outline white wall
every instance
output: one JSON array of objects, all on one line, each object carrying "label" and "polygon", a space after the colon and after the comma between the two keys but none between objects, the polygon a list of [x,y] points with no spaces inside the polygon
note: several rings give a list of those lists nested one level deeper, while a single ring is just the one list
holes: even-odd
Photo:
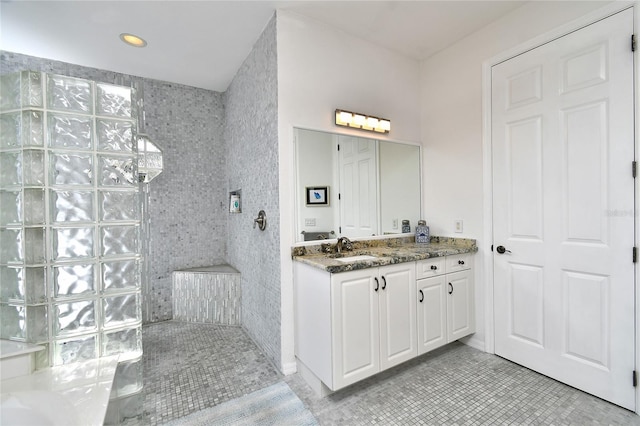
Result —
[{"label": "white wall", "polygon": [[[485,335],[485,314],[484,309],[485,287],[483,265],[485,256],[490,256],[491,235],[484,235],[483,153],[482,100],[482,72],[483,62],[493,57],[601,7],[610,2],[576,1],[572,2],[529,2],[506,16],[425,61],[421,65],[420,77],[422,137],[424,149],[424,187],[426,211],[425,216],[433,235],[456,236],[476,239],[480,250],[476,260],[476,306],[478,331],[469,343],[484,349]],[[455,219],[463,219],[464,233],[454,233],[454,223]]]},{"label": "white wall", "polygon": [[293,126],[356,135],[365,136],[362,131],[350,131],[336,128],[334,124],[334,109],[339,108],[384,117],[391,120],[392,129],[388,138],[400,141],[416,142],[420,141],[419,106],[419,66],[418,62],[292,13],[279,11],[277,18],[278,72],[278,105],[280,188],[282,290],[281,294],[282,312],[282,369],[285,374],[295,371],[293,324],[293,294],[291,248],[294,241],[294,202],[293,185],[294,179]]}]

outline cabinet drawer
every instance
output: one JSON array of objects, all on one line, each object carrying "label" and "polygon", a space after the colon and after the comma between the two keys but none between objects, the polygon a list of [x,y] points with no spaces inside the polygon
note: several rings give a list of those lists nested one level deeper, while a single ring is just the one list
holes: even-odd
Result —
[{"label": "cabinet drawer", "polygon": [[450,273],[465,270],[470,269],[472,260],[471,254],[462,254],[458,255],[446,256],[446,273]]},{"label": "cabinet drawer", "polygon": [[445,273],[445,257],[439,257],[435,258],[421,260],[416,262],[416,279],[420,279],[435,276],[440,275]]}]

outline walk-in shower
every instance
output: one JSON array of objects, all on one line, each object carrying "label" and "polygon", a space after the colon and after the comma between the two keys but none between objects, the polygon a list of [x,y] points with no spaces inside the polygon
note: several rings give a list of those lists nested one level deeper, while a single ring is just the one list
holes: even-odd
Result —
[{"label": "walk-in shower", "polygon": [[[143,277],[146,228],[143,219],[148,187],[139,182],[138,162],[143,159],[138,152],[138,104],[135,90],[130,87],[31,71],[0,76],[0,338],[43,345],[46,349],[37,353],[36,369],[118,354],[120,361],[114,383],[110,406],[111,418],[122,418],[139,407],[142,396],[141,286]],[[156,149],[154,164],[162,166],[161,153]],[[150,174],[160,173],[156,167]]]}]

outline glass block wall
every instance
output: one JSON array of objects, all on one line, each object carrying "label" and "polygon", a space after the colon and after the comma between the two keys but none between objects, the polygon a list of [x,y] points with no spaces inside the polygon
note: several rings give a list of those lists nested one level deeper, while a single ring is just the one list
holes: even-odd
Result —
[{"label": "glass block wall", "polygon": [[134,90],[127,87],[38,72],[25,71],[0,77],[0,338],[40,344],[46,347],[37,360],[37,368],[120,354],[121,362],[116,376],[113,398],[122,398],[137,394],[142,389],[141,294],[141,219],[135,138],[137,114]]}]

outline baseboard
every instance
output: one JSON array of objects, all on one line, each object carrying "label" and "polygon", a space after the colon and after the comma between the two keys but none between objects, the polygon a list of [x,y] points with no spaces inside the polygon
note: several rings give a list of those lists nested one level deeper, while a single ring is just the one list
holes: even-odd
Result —
[{"label": "baseboard", "polygon": [[485,343],[483,339],[477,338],[476,339],[475,335],[469,337],[458,340],[462,343],[479,350],[483,352],[486,352],[485,347]]},{"label": "baseboard", "polygon": [[282,373],[285,375],[289,375],[293,374],[297,372],[297,365],[295,361],[293,362],[287,363],[283,363],[282,366]]}]

